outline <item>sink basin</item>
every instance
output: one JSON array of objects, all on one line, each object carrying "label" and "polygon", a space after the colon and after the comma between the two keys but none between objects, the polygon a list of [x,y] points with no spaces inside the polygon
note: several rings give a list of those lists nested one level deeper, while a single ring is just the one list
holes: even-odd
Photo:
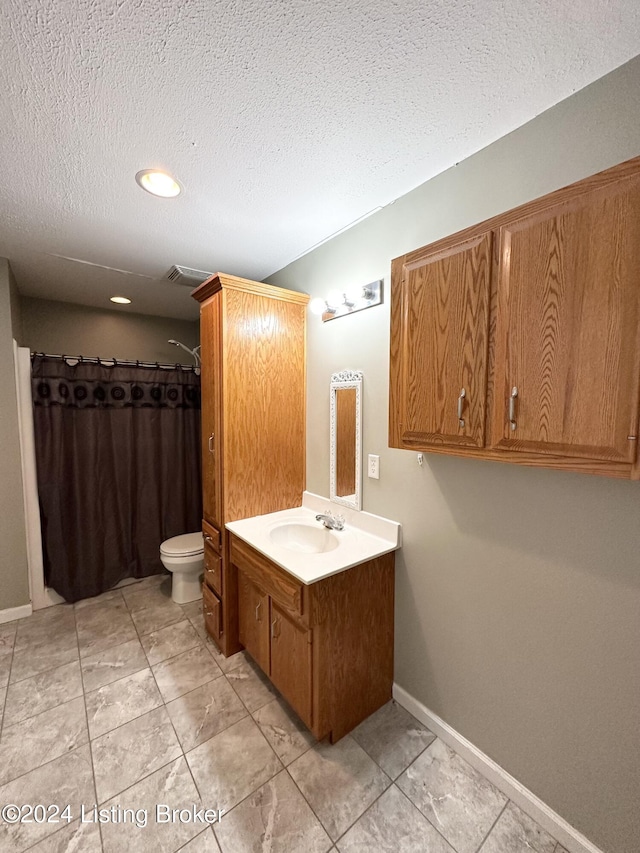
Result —
[{"label": "sink basin", "polygon": [[301,522],[289,522],[276,525],[270,530],[269,537],[273,544],[301,553],[316,554],[331,551],[338,547],[339,541],[336,534],[319,524],[317,526]]}]

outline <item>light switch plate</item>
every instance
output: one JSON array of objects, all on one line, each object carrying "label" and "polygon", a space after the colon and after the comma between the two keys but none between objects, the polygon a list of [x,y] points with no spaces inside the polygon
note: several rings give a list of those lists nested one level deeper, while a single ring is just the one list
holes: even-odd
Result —
[{"label": "light switch plate", "polygon": [[379,455],[368,454],[368,478],[379,479],[380,477],[380,459]]}]

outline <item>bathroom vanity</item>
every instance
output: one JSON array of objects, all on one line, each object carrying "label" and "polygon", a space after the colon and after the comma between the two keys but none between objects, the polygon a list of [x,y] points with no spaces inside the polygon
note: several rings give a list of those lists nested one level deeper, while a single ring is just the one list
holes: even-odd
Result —
[{"label": "bathroom vanity", "polygon": [[229,523],[231,564],[237,572],[239,638],[243,646],[317,738],[329,737],[333,744],[391,698],[393,677],[394,593],[394,550],[400,546],[400,525],[366,513],[346,511],[344,530],[326,530],[315,515],[341,508],[320,497],[305,492],[302,507]]}]

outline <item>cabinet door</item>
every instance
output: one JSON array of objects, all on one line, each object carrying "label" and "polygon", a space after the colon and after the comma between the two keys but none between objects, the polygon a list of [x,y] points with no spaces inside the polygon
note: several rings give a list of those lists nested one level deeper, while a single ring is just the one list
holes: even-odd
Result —
[{"label": "cabinet door", "polygon": [[223,526],[221,492],[221,385],[221,342],[220,338],[221,322],[221,294],[218,293],[201,306],[201,403],[203,511],[204,518],[222,530]]},{"label": "cabinet door", "polygon": [[307,726],[312,726],[312,632],[290,619],[283,609],[271,600],[271,680]]},{"label": "cabinet door", "polygon": [[390,446],[418,449],[432,445],[483,447],[485,443],[485,427],[490,288],[492,260],[492,232],[486,232],[444,249],[419,250],[395,261],[392,270],[390,417]]},{"label": "cabinet door", "polygon": [[269,599],[242,571],[238,571],[238,599],[239,639],[252,657],[268,676],[269,673]]},{"label": "cabinet door", "polygon": [[632,463],[636,454],[638,418],[639,356],[640,178],[634,177],[585,192],[500,229],[500,264],[496,329],[496,376],[491,446],[516,451]]}]

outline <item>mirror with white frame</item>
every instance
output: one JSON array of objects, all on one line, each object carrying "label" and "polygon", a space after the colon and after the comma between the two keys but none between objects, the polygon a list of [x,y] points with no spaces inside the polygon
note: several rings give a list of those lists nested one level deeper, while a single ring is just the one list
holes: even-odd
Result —
[{"label": "mirror with white frame", "polygon": [[332,374],[330,389],[330,499],[334,502],[358,510],[362,508],[362,472],[361,443],[362,420],[361,415],[363,374],[359,371],[344,371]]}]

